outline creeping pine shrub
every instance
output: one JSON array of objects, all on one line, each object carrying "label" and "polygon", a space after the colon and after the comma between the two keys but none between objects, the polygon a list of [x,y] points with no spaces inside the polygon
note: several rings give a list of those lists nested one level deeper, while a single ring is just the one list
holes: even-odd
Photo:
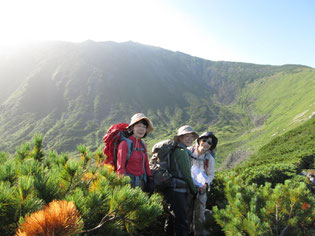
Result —
[{"label": "creeping pine shrub", "polygon": [[259,185],[263,185],[266,182],[275,183],[273,184],[280,183],[284,183],[285,180],[290,179],[294,176],[296,175],[296,168],[297,167],[292,164],[276,164],[272,163],[274,164],[269,164],[253,167],[249,167],[237,170],[237,172],[241,175],[243,179],[246,179],[246,184],[250,184],[255,183]]},{"label": "creeping pine shrub", "polygon": [[73,157],[65,153],[59,154],[55,151],[42,151],[42,138],[38,135],[33,142],[33,146],[24,144],[20,146],[12,159],[8,153],[0,152],[0,235],[56,235],[70,235],[80,232],[94,235],[141,234],[144,228],[154,224],[158,216],[162,215],[162,198],[154,194],[150,197],[138,188],[130,189],[130,177],[117,178],[116,173],[108,166],[99,165],[105,160],[100,151],[92,153],[83,145],[78,146],[81,158]]},{"label": "creeping pine shrub", "polygon": [[283,184],[278,184],[274,187],[269,183],[259,187],[256,184],[246,185],[241,178],[231,174],[226,180],[225,189],[224,189],[228,202],[225,208],[221,209],[215,206],[213,209],[215,218],[222,228],[226,235],[279,235],[289,232],[297,235],[314,233],[313,225],[313,221],[315,217],[315,213],[310,206],[315,206],[315,199],[304,182],[297,183],[293,181],[288,180]]}]

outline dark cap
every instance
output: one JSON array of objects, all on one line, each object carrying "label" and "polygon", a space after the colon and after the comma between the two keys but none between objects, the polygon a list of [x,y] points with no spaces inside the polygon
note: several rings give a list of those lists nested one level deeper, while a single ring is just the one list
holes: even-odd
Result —
[{"label": "dark cap", "polygon": [[204,133],[200,135],[197,139],[197,143],[199,144],[200,139],[209,137],[212,138],[212,144],[210,148],[212,150],[216,148],[218,141],[217,137],[212,133],[214,132],[204,132]]}]

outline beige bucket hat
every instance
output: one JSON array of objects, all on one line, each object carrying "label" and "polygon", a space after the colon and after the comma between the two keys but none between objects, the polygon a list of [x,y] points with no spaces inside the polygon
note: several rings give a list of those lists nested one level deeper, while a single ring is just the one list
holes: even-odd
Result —
[{"label": "beige bucket hat", "polygon": [[195,140],[196,139],[198,138],[198,134],[194,131],[192,127],[188,125],[183,125],[185,126],[180,127],[177,132],[178,133],[174,136],[174,140],[177,144],[179,141],[179,136],[187,134],[191,134],[189,133],[193,134]]},{"label": "beige bucket hat", "polygon": [[146,117],[143,113],[138,113],[134,114],[131,118],[131,121],[130,122],[128,128],[130,127],[139,121],[144,119],[145,120],[146,120],[148,124],[147,133],[148,134],[152,132],[154,130],[153,125],[153,124],[150,119]]}]

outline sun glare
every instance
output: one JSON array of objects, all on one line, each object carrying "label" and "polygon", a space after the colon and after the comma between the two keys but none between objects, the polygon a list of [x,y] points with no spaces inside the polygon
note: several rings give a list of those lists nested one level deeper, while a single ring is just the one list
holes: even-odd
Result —
[{"label": "sun glare", "polygon": [[[158,19],[154,19],[151,15],[154,11],[158,11],[158,5],[143,0],[139,1],[124,1],[120,0],[112,1],[101,1],[97,0],[93,1],[75,0],[59,1],[61,0],[32,0],[24,1],[12,0],[10,1],[2,1],[0,7],[0,24],[2,33],[1,42],[6,43],[28,40],[66,40],[77,41],[89,39],[90,36],[107,36],[107,38],[116,37],[114,38],[125,37],[129,34],[135,32],[145,35],[146,31],[150,30],[149,23],[158,21]],[[143,31],[137,30],[141,27]]]},{"label": "sun glare", "polygon": [[[0,51],[9,51],[28,41],[36,41],[51,40],[77,42],[81,42],[86,40],[103,41],[113,41],[118,42],[133,41],[145,44],[156,46],[175,51],[179,51],[196,56],[209,59],[226,57],[228,53],[213,36],[205,36],[203,29],[198,27],[194,22],[190,21],[189,17],[178,11],[169,7],[165,1],[155,1],[139,0],[135,1],[123,0],[108,1],[98,0],[89,1],[85,0],[11,0],[0,2],[0,26],[2,33],[0,40]],[[207,55],[212,55],[214,58],[207,58]]]}]

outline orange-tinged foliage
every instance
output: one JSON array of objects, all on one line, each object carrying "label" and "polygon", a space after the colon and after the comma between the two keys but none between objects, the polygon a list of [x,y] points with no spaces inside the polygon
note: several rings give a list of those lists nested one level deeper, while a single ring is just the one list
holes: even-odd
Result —
[{"label": "orange-tinged foliage", "polygon": [[92,179],[92,178],[95,179],[96,177],[96,175],[95,175],[91,172],[87,173],[85,173],[82,178],[83,181],[88,181]]},{"label": "orange-tinged foliage", "polygon": [[109,164],[104,164],[104,166],[107,170],[109,174],[110,173],[114,172],[114,166]]},{"label": "orange-tinged foliage", "polygon": [[[99,187],[100,182],[98,177],[100,176],[97,173],[94,178],[93,176],[93,180],[90,188],[88,189],[91,191],[97,190]],[[111,173],[115,171],[114,168],[114,166],[109,164],[104,164],[103,167],[104,168],[106,169],[108,173]]]},{"label": "orange-tinged foliage", "polygon": [[33,213],[25,218],[25,222],[21,224],[16,234],[18,236],[26,236],[43,235],[47,236],[58,235],[71,235],[80,232],[83,227],[83,223],[81,219],[80,215],[73,202],[68,202],[64,200],[59,201],[54,201],[50,203],[44,209],[37,212]]},{"label": "orange-tinged foliage", "polygon": [[303,202],[302,209],[302,210],[306,210],[310,208],[311,207],[310,204],[309,204],[305,202]]},{"label": "orange-tinged foliage", "polygon": [[98,189],[99,187],[99,180],[94,180],[96,181],[93,181],[91,186],[89,190],[92,191],[94,191]]}]

